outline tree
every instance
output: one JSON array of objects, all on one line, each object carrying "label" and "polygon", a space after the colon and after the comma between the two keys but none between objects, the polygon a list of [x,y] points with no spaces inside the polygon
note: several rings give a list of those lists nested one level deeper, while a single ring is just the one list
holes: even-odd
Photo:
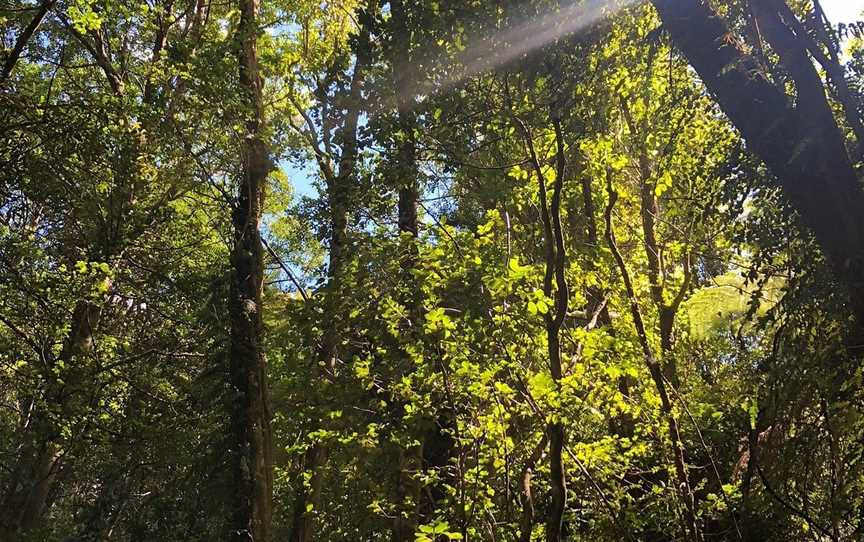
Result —
[{"label": "tree", "polygon": [[265,126],[261,76],[259,72],[257,46],[259,4],[257,0],[244,0],[239,3],[240,19],[237,28],[237,41],[240,89],[246,130],[242,147],[236,202],[232,210],[233,244],[231,255],[232,271],[230,294],[231,336],[230,359],[231,383],[234,396],[232,414],[232,468],[234,488],[233,509],[230,539],[269,542],[272,519],[272,445],[267,377],[262,324],[263,303],[262,296],[264,276],[263,247],[259,231],[267,178],[273,165],[263,136]]},{"label": "tree", "polygon": [[767,79],[759,63],[745,51],[737,40],[728,38],[731,30],[706,2],[699,0],[680,2],[657,0],[654,5],[677,46],[682,50],[725,112],[757,154],[777,177],[784,191],[805,223],[810,227],[835,269],[836,274],[849,290],[852,311],[860,321],[864,318],[864,294],[861,287],[861,264],[864,251],[864,224],[859,213],[864,197],[845,147],[844,139],[827,100],[823,83],[812,62],[799,21],[783,1],[754,2],[752,6],[765,38],[780,59],[780,64],[791,76],[796,95],[796,104],[792,105],[790,98]]}]

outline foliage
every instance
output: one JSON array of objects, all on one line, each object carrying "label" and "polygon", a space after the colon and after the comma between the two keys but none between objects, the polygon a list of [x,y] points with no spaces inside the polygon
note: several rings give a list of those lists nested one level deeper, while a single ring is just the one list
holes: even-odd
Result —
[{"label": "foliage", "polygon": [[[260,131],[276,167],[268,177],[261,224],[266,268],[262,309],[272,436],[274,540],[297,540],[301,521],[314,531],[307,540],[686,540],[687,497],[704,540],[857,540],[864,528],[861,336],[840,280],[806,227],[667,36],[651,5],[626,2],[444,2],[263,1],[256,42],[267,118]],[[49,9],[0,88],[0,540],[225,540],[232,511],[230,337],[232,235],[251,113],[237,73],[238,6],[192,0],[48,1]],[[16,1],[0,17],[7,56],[32,19],[33,5]],[[864,56],[859,40],[851,43],[846,74],[861,114]],[[730,2],[722,15],[756,47],[742,2]],[[560,539],[549,521],[559,480],[567,485]],[[763,68],[774,85],[788,84],[774,52],[766,48]],[[557,480],[550,428],[563,427],[562,474]],[[834,94],[831,101],[852,151],[857,141]],[[810,2],[792,6],[808,25]],[[682,450],[687,489],[674,461]],[[551,359],[560,350],[560,376]]]}]

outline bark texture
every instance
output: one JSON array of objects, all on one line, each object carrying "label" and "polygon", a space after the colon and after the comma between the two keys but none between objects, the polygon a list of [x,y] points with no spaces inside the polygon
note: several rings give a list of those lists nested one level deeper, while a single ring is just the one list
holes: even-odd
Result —
[{"label": "bark texture", "polygon": [[262,138],[264,123],[262,88],[257,59],[258,0],[239,0],[240,20],[237,32],[240,89],[245,98],[246,132],[242,150],[242,164],[233,219],[234,236],[231,256],[232,272],[230,299],[231,338],[230,355],[230,370],[233,392],[231,465],[233,482],[232,509],[230,540],[240,541],[269,542],[272,508],[272,470],[270,418],[263,339],[262,309],[263,271],[263,245],[259,232],[266,179],[272,167],[268,149]]}]

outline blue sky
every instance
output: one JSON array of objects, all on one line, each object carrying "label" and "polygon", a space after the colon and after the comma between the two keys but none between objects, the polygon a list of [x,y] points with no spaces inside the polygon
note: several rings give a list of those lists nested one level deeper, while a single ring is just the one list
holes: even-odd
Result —
[{"label": "blue sky", "polygon": [[[822,5],[829,19],[835,24],[864,20],[864,0],[822,0]],[[304,168],[299,168],[287,162],[282,162],[282,166],[292,182],[296,196],[315,196],[315,189],[312,185],[312,180],[315,174],[313,164],[309,164]]]}]

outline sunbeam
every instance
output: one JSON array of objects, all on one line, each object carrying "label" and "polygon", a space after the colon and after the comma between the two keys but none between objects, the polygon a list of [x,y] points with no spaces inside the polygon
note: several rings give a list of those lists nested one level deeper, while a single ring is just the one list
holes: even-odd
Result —
[{"label": "sunbeam", "polygon": [[503,30],[476,43],[470,44],[460,56],[461,68],[453,70],[454,74],[437,84],[436,93],[445,92],[470,77],[499,68],[529,53],[552,43],[561,38],[586,30],[606,18],[628,7],[642,2],[644,0],[587,0],[573,2],[543,16]]}]

